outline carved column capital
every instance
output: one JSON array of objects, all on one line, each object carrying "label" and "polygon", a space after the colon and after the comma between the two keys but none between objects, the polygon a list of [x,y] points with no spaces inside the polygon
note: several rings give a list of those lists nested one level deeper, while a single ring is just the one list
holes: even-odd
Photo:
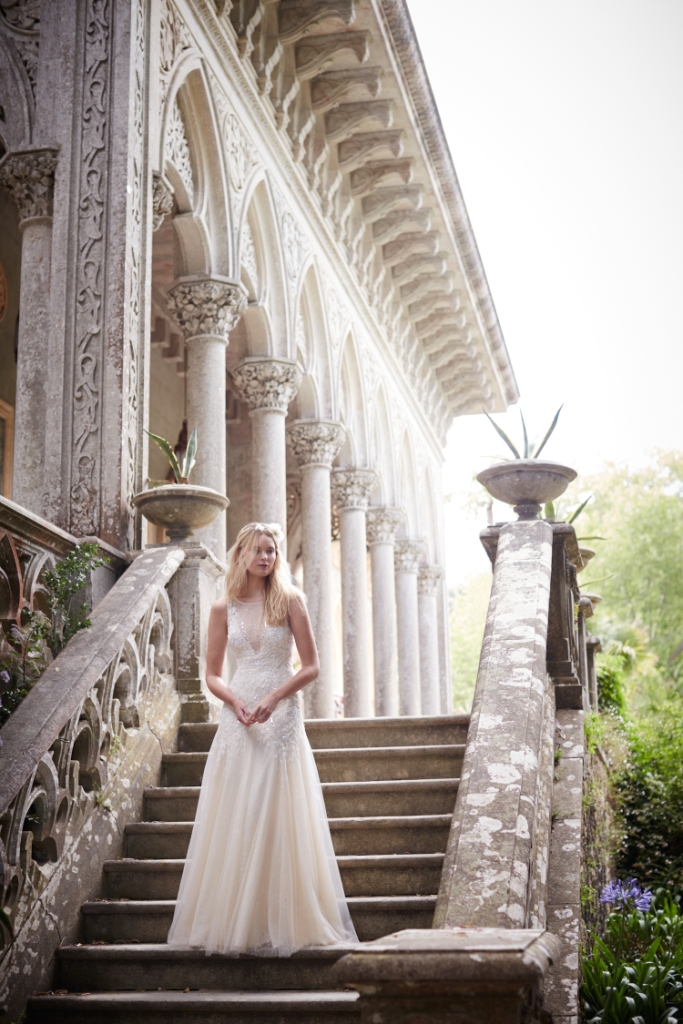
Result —
[{"label": "carved column capital", "polygon": [[211,336],[221,338],[227,343],[227,336],[239,320],[247,304],[247,300],[242,284],[216,275],[180,278],[177,283],[172,286],[167,295],[167,307],[182,330],[186,340],[200,336]]},{"label": "carved column capital", "polygon": [[395,542],[394,553],[395,568],[396,572],[404,572],[417,573],[419,568],[420,562],[424,555],[424,543],[422,540],[410,539],[401,539]]},{"label": "carved column capital", "polygon": [[436,595],[439,583],[443,576],[443,569],[437,565],[420,565],[418,572],[418,594],[425,596],[432,596]]},{"label": "carved column capital", "polygon": [[275,359],[267,357],[246,358],[232,370],[231,375],[240,397],[249,404],[252,413],[265,410],[275,411],[285,414],[301,383],[301,374],[296,364],[292,361]]},{"label": "carved column capital", "polygon": [[358,509],[367,510],[370,496],[377,483],[377,473],[371,469],[353,469],[338,469],[333,471],[332,478],[334,500],[338,510],[345,509]]},{"label": "carved column capital", "polygon": [[167,178],[163,175],[155,173],[153,176],[153,190],[152,197],[153,219],[153,231],[156,232],[161,226],[166,216],[172,212],[174,199],[174,195],[172,187]]},{"label": "carved column capital", "polygon": [[20,224],[31,218],[51,217],[53,212],[54,186],[54,175],[58,157],[58,148],[27,149],[8,153],[0,163],[0,185],[9,192],[18,211]]},{"label": "carved column capital", "polygon": [[331,468],[333,462],[340,450],[345,438],[345,430],[339,423],[327,421],[304,421],[295,421],[287,430],[287,438],[290,446],[300,466],[322,466],[326,468]]},{"label": "carved column capital", "polygon": [[368,541],[370,545],[377,543],[393,543],[397,531],[405,520],[405,510],[401,508],[387,507],[370,507],[367,514],[367,531]]}]

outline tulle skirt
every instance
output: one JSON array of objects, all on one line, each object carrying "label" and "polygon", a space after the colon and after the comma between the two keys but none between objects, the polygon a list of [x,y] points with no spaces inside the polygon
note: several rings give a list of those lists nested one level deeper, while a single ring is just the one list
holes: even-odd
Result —
[{"label": "tulle skirt", "polygon": [[333,849],[317,768],[301,721],[285,751],[266,742],[257,725],[245,729],[226,707],[222,712],[231,716],[226,736],[221,725],[208,756],[196,816],[168,943],[173,946],[189,946],[229,955],[244,953],[287,956],[305,946],[358,942],[347,906]]}]

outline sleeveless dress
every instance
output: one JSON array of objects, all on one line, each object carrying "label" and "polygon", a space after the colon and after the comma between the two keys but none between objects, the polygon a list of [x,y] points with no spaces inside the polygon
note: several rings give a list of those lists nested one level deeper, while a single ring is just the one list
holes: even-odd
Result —
[{"label": "sleeveless dress", "polygon": [[[205,768],[197,811],[168,942],[172,946],[198,947],[228,955],[244,953],[286,956],[305,946],[357,942],[334,853],[317,768],[305,733],[298,694],[280,701],[267,723],[242,726],[229,706],[224,705]],[[292,675],[293,636],[288,622],[280,627],[265,623],[262,603],[232,601],[228,603],[228,639],[238,666],[229,687],[250,709]]]}]

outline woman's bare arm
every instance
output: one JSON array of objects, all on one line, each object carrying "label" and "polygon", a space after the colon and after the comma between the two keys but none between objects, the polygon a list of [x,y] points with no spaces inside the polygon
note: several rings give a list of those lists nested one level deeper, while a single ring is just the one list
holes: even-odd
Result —
[{"label": "woman's bare arm", "polygon": [[318,677],[320,668],[317,650],[307,609],[303,600],[293,599],[290,606],[289,621],[301,662],[301,668],[294,675],[265,698],[261,700],[250,716],[249,723],[262,723],[268,719],[279,702],[297,692]]},{"label": "woman's bare arm", "polygon": [[224,683],[222,674],[227,642],[227,601],[219,601],[213,605],[210,612],[208,634],[206,662],[206,680],[207,686],[211,693],[232,708],[238,720],[244,725],[251,724],[249,720],[250,714],[243,701],[234,694]]}]

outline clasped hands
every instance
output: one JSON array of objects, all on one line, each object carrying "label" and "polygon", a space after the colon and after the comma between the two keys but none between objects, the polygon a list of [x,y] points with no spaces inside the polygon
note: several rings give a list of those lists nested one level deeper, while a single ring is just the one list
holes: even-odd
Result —
[{"label": "clasped hands", "polygon": [[261,724],[266,722],[271,716],[280,700],[274,694],[270,694],[259,702],[255,709],[251,713],[247,708],[245,704],[240,700],[234,701],[233,708],[236,716],[239,722],[247,727],[253,724]]}]

